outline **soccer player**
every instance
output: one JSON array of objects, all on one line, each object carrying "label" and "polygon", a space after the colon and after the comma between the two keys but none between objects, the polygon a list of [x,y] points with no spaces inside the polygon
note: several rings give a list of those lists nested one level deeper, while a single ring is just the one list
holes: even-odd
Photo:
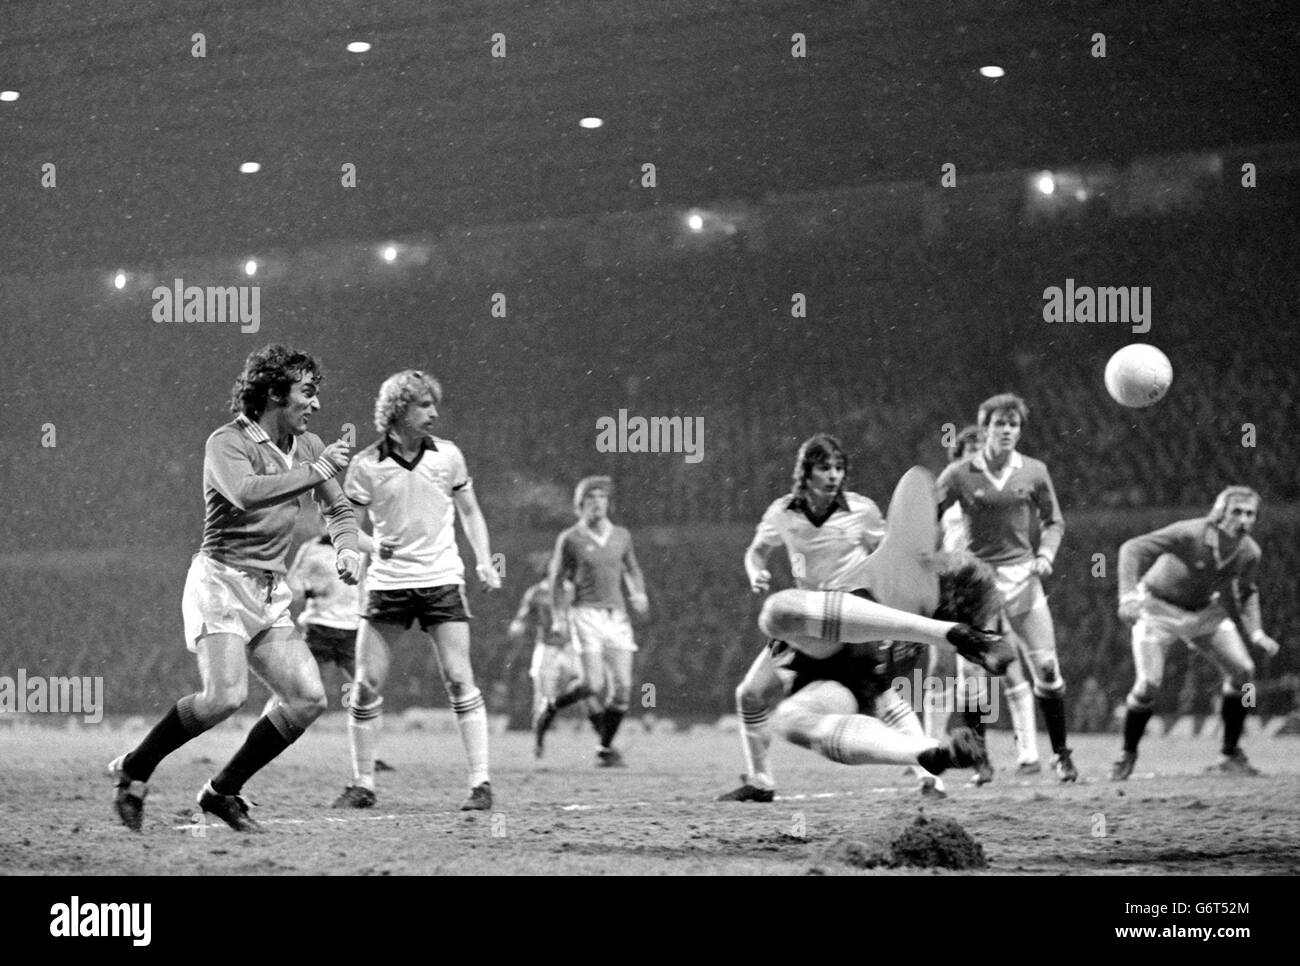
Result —
[{"label": "soccer player", "polygon": [[[978,423],[986,438],[982,450],[970,459],[948,466],[939,477],[937,488],[940,515],[957,502],[968,522],[971,552],[995,568],[999,590],[1005,602],[1004,614],[1033,681],[1033,691],[1042,710],[1054,754],[1053,767],[1060,782],[1077,782],[1078,774],[1068,745],[1064,695],[1066,685],[1060,671],[1054,627],[1040,578],[1050,575],[1065,526],[1047,468],[1041,461],[1021,455],[1016,449],[1029,411],[1021,397],[1008,393],[987,398],[978,410]],[[1041,534],[1037,548],[1030,542],[1031,513],[1037,513]],[[978,711],[965,711],[969,725],[979,728]],[[1009,692],[1011,704],[1022,699]]]},{"label": "soccer player", "polygon": [[115,809],[122,823],[139,832],[150,777],[164,757],[236,712],[246,700],[250,667],[281,699],[258,720],[233,758],[199,792],[198,806],[239,831],[261,831],[240,791],[249,778],[286,749],[324,710],[326,703],[318,667],[289,617],[291,594],[285,580],[285,562],[302,494],[311,491],[326,520],[334,550],[334,565],[344,582],[357,583],[360,567],[355,516],[334,478],[348,464],[349,448],[342,440],[326,446],[307,427],[311,414],[320,409],[321,367],[312,356],[282,345],[269,345],[249,355],[232,391],[231,409],[236,419],[214,431],[206,442],[203,481],[206,509],[202,542],[187,574],[182,604],[187,649],[197,655],[202,691],[181,698],[135,749],[117,758],[108,766],[116,784]]},{"label": "soccer player", "polygon": [[1250,535],[1259,513],[1260,497],[1246,486],[1229,486],[1219,493],[1208,517],[1180,521],[1124,542],[1119,553],[1120,618],[1133,624],[1132,641],[1136,680],[1127,697],[1122,754],[1112,767],[1111,780],[1125,781],[1133,771],[1140,742],[1162,682],[1166,653],[1174,640],[1181,640],[1212,659],[1223,674],[1221,713],[1223,724],[1222,759],[1208,770],[1237,775],[1258,775],[1238,745],[1248,710],[1242,691],[1252,682],[1255,667],[1242,638],[1250,641],[1271,657],[1279,646],[1262,628],[1255,576],[1262,551]]},{"label": "soccer player", "polygon": [[533,728],[535,737],[534,756],[540,759],[544,752],[545,736],[560,710],[590,697],[591,693],[584,682],[581,656],[570,639],[552,641],[549,636],[552,625],[552,597],[549,576],[545,575],[525,591],[517,611],[508,628],[508,635],[515,641],[526,641],[529,624],[532,624],[534,643],[529,673],[533,686]]},{"label": "soccer player", "polygon": [[353,762],[353,781],[334,802],[335,807],[371,808],[375,803],[375,749],[391,650],[415,621],[435,651],[467,758],[469,795],[461,810],[490,810],[493,799],[488,767],[488,732],[485,702],[473,678],[470,656],[469,613],[464,594],[464,566],[455,543],[454,520],[457,515],[476,559],[476,575],[487,589],[498,589],[502,581],[491,563],[489,536],[461,450],[453,442],[433,435],[442,397],[441,383],[429,373],[406,369],[391,376],[381,385],[375,404],[374,423],[382,438],[359,452],[350,465],[343,490],[373,525],[373,539],[393,552],[373,559],[366,580],[367,600],[358,637],[356,676],[349,709],[349,740]]},{"label": "soccer player", "polygon": [[789,590],[774,594],[765,602],[758,622],[763,631],[783,643],[774,656],[793,677],[790,697],[780,703],[773,717],[773,728],[790,742],[818,751],[826,758],[848,764],[891,763],[917,765],[936,775],[950,767],[977,766],[985,754],[983,738],[971,728],[957,728],[947,741],[897,730],[864,713],[889,686],[889,677],[881,672],[879,641],[891,639],[951,648],[998,675],[1014,653],[999,637],[970,626],[994,616],[1001,602],[992,570],[967,553],[956,559],[935,555],[936,529],[932,509],[933,477],[916,467],[903,476],[891,502],[888,534],[859,574],[864,586],[854,593]]},{"label": "soccer player", "polygon": [[[624,767],[623,757],[611,744],[629,706],[634,655],[637,649],[624,602],[622,584],[626,581],[630,606],[641,616],[649,611],[642,572],[636,559],[629,530],[613,524],[608,515],[613,487],[610,477],[594,476],[582,479],[575,489],[574,506],[579,522],[559,534],[549,567],[552,613],[552,639],[558,642],[569,641],[581,657],[584,681],[591,692],[587,699],[588,716],[600,740],[596,763],[602,767]],[[566,606],[564,581],[573,582],[572,604]]]},{"label": "soccer player", "polygon": [[[743,560],[752,593],[765,594],[772,588],[768,559],[775,547],[785,546],[797,588],[816,590],[854,590],[853,577],[884,535],[884,522],[877,504],[868,498],[844,488],[849,460],[838,438],[821,432],[805,440],[796,452],[791,492],[776,499],[764,512]],[[718,797],[720,801],[772,802],[775,796],[775,782],[768,759],[771,741],[770,715],[787,693],[788,680],[782,680],[772,654],[782,643],[773,639],[761,649],[735,692],[746,771],[741,786]]]},{"label": "soccer player", "polygon": [[[1022,659],[1008,667],[1004,679],[1005,695],[1010,712],[1018,751],[1018,774],[1033,775],[1041,771],[1037,745],[1037,734],[1031,687]],[[963,696],[963,705],[966,710],[988,707],[989,689],[997,685],[975,667],[941,649],[931,649],[930,675],[951,679],[955,670],[956,686]],[[940,519],[943,549],[951,552],[968,549],[970,540],[969,530],[960,502],[953,502]],[[978,425],[969,425],[959,433],[948,453],[950,465],[972,458],[983,449],[983,433]],[[933,737],[941,737],[946,729],[949,708],[955,704],[952,689],[946,687],[942,693],[943,708],[925,708],[925,732]],[[994,775],[991,760],[986,758],[970,783],[977,786],[992,782]],[[1004,636],[1011,639],[1015,633],[1003,629]]]}]

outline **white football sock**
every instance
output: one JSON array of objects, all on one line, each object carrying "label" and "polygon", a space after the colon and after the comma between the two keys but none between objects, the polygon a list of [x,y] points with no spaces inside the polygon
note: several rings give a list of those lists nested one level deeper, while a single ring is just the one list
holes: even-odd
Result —
[{"label": "white football sock", "polygon": [[369,705],[352,704],[349,708],[348,733],[353,766],[354,784],[371,791],[375,791],[375,761],[378,735],[382,717],[383,697],[378,697]]},{"label": "white football sock", "polygon": [[775,782],[770,770],[768,758],[772,738],[770,723],[770,711],[766,708],[759,710],[747,710],[739,699],[737,705],[740,723],[740,732],[747,769],[746,781],[756,787],[770,790],[775,788]]},{"label": "white football sock", "polygon": [[453,698],[451,703],[467,758],[469,786],[471,790],[481,784],[489,781],[488,760],[488,728],[485,702],[479,689],[474,686],[458,699]]},{"label": "white football sock", "polygon": [[1031,763],[1039,760],[1034,703],[1034,698],[1031,686],[1028,682],[1023,682],[1013,687],[1006,687],[1003,692],[1010,711],[1017,748],[1019,763]]}]

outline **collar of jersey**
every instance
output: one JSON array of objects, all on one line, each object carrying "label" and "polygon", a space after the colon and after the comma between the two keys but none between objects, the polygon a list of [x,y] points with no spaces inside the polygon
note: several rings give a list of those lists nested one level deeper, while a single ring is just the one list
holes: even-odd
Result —
[{"label": "collar of jersey", "polygon": [[419,463],[426,450],[436,452],[438,451],[433,439],[429,437],[421,437],[420,446],[414,459],[409,462],[401,456],[391,436],[386,435],[381,441],[378,450],[378,457],[380,461],[386,458],[391,458],[406,469],[411,471]]},{"label": "collar of jersey", "polygon": [[834,513],[838,509],[850,512],[850,507],[845,492],[841,489],[832,500],[823,515],[819,518],[814,515],[805,492],[801,490],[794,494],[787,509],[793,512],[800,512],[816,527],[823,525]]},{"label": "collar of jersey", "polygon": [[282,463],[292,469],[292,461],[298,439],[296,436],[292,437],[290,450],[286,453],[277,446],[260,424],[248,418],[245,414],[241,413],[236,418],[235,422],[249,439],[260,444],[268,444]]}]

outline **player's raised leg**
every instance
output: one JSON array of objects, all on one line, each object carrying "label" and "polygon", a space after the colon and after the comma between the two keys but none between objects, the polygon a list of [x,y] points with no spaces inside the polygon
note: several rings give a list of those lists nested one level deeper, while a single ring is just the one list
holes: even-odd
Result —
[{"label": "player's raised leg", "polygon": [[391,650],[407,629],[401,624],[365,618],[358,627],[354,679],[348,702],[348,738],[354,778],[333,803],[334,808],[372,808],[377,800],[376,780],[377,744],[382,722],[383,690],[391,664]]},{"label": "player's raised leg", "polygon": [[237,830],[254,831],[261,829],[248,813],[248,804],[239,793],[249,779],[296,741],[325,710],[326,700],[317,663],[294,627],[272,627],[254,639],[249,648],[248,666],[280,697],[275,706],[255,723],[242,745],[222,770],[207,783],[199,795],[198,803],[204,811],[217,816]]},{"label": "player's raised leg", "polygon": [[443,679],[456,720],[467,761],[469,796],[461,810],[490,810],[492,806],[489,766],[488,726],[485,700],[474,680],[471,662],[469,624],[463,621],[448,621],[434,625],[431,631]]},{"label": "player's raised leg", "polygon": [[923,736],[905,734],[859,712],[858,703],[849,689],[838,682],[826,680],[813,682],[780,703],[772,720],[774,731],[792,743],[815,751],[830,760],[846,764],[884,764],[919,765],[936,775],[950,767],[970,767],[984,754],[982,744],[967,729],[958,729],[949,740],[942,742]]},{"label": "player's raised leg", "polygon": [[784,696],[784,686],[778,675],[772,654],[774,647],[789,647],[778,641],[771,641],[761,649],[735,692],[741,742],[746,766],[740,787],[719,797],[718,801],[739,801],[772,802],[775,794],[775,782],[769,763],[769,754],[772,737],[770,721],[772,711]]}]

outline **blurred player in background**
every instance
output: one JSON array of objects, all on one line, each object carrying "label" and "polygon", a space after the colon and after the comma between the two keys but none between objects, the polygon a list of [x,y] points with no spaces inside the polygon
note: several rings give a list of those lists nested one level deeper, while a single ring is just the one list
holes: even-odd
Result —
[{"label": "blurred player in background", "polygon": [[164,757],[238,711],[246,700],[250,668],[281,698],[256,722],[238,752],[198,795],[199,807],[240,831],[261,831],[240,791],[249,778],[285,750],[322,712],[327,704],[317,664],[290,619],[291,594],[285,580],[285,560],[295,528],[300,495],[310,490],[326,520],[333,547],[333,567],[345,583],[356,583],[360,570],[356,518],[334,478],[348,464],[349,446],[341,441],[326,446],[307,427],[311,414],[320,409],[321,368],[313,356],[281,345],[269,345],[249,355],[233,389],[231,407],[236,419],[216,430],[206,442],[203,479],[206,510],[201,548],[190,563],[182,603],[187,648],[197,655],[203,690],[180,699],[134,750],[114,760],[109,767],[116,784],[115,809],[126,827],[140,831],[148,779]]},{"label": "blurred player in background", "polygon": [[[1049,575],[1064,532],[1064,523],[1047,467],[1041,461],[1021,455],[1016,449],[1029,412],[1022,398],[1009,393],[989,397],[979,408],[978,423],[986,438],[982,450],[971,459],[947,466],[937,482],[939,515],[958,503],[969,526],[970,551],[996,569],[999,590],[1005,602],[1004,613],[1033,682],[1033,691],[1042,710],[1054,754],[1053,767],[1060,782],[1074,782],[1079,777],[1068,746],[1064,696],[1066,684],[1060,670],[1054,627],[1041,579]],[[1031,513],[1037,513],[1041,535],[1036,549],[1031,542]],[[973,727],[977,714],[968,708],[965,714]],[[1009,691],[1010,704],[1023,700]]]},{"label": "blurred player in background", "polygon": [[[340,578],[332,565],[333,554],[332,543],[327,529],[323,529],[316,539],[306,541],[300,546],[288,571],[286,579],[295,603],[303,604],[298,622],[310,651],[322,669],[331,664],[337,667],[343,678],[344,707],[348,705],[355,675],[356,636],[365,599],[362,583],[351,587]],[[364,581],[366,558],[373,546],[368,534],[358,532],[358,543],[362,553],[361,580]],[[375,771],[392,771],[392,767],[377,758]],[[269,712],[278,698],[272,694],[264,711]]]},{"label": "blurred player in background", "polygon": [[[956,706],[954,689],[948,682],[955,682],[956,691],[963,696],[963,707],[969,717],[974,709],[991,707],[988,689],[997,685],[975,667],[942,649],[931,649],[929,674],[944,679],[945,687],[935,695],[943,702],[939,708],[925,707],[925,732],[932,737],[941,737],[946,732],[949,709]],[[1005,695],[1011,715],[1018,753],[1018,773],[1022,775],[1038,774],[1041,770],[1037,746],[1037,735],[1032,693],[1023,658],[1008,667],[1004,680]],[[943,550],[951,552],[968,549],[970,541],[969,529],[960,502],[954,502],[943,514],[940,520]],[[948,453],[950,465],[972,458],[983,448],[983,433],[978,425],[969,425],[959,433]],[[990,758],[983,762],[972,781],[977,786],[993,780],[994,772]],[[1015,634],[1004,627],[1003,633],[1009,640]]]},{"label": "blurred player in background", "polygon": [[1278,652],[1278,644],[1262,628],[1255,576],[1262,551],[1250,535],[1259,515],[1260,497],[1246,486],[1228,486],[1218,496],[1208,517],[1181,521],[1126,541],[1119,552],[1120,618],[1134,623],[1131,639],[1137,680],[1127,697],[1122,754],[1112,767],[1111,780],[1126,780],[1133,771],[1140,742],[1161,687],[1166,653],[1175,639],[1183,641],[1212,660],[1223,674],[1221,709],[1223,728],[1221,760],[1208,770],[1237,775],[1258,775],[1238,745],[1249,706],[1244,693],[1252,683],[1255,667],[1243,640],[1249,640],[1270,657]]},{"label": "blurred player in background", "polygon": [[[815,590],[837,589],[852,590],[851,578],[884,535],[884,522],[877,504],[868,498],[844,489],[849,460],[838,438],[821,432],[805,440],[796,452],[791,491],[775,500],[764,512],[743,560],[752,593],[765,594],[771,591],[771,574],[766,565],[774,548],[785,546],[796,587]],[[758,654],[735,693],[746,770],[740,787],[719,797],[720,801],[772,802],[775,796],[775,782],[768,759],[772,737],[770,715],[787,693],[788,680],[782,680],[772,653],[782,643],[771,639]]]},{"label": "blurred player in background", "polygon": [[1001,605],[993,570],[968,553],[951,558],[934,552],[937,537],[933,509],[933,476],[916,467],[901,479],[890,505],[888,534],[857,575],[862,587],[852,593],[785,590],[768,597],[758,620],[763,631],[781,642],[773,657],[793,679],[790,697],[782,701],[772,719],[775,730],[791,742],[816,751],[832,760],[848,764],[896,763],[917,765],[936,775],[950,767],[976,767],[985,754],[983,738],[973,729],[960,727],[946,740],[900,731],[868,715],[882,693],[891,690],[889,668],[882,674],[879,641],[895,640],[953,649],[998,675],[1012,659],[1014,650],[999,637],[974,627],[995,617]]},{"label": "blurred player in background", "polygon": [[559,711],[592,695],[584,683],[581,657],[572,640],[567,637],[555,640],[550,637],[553,611],[550,578],[546,575],[550,555],[543,555],[541,565],[543,577],[525,591],[517,611],[508,628],[509,637],[516,642],[526,642],[531,625],[533,642],[529,673],[533,688],[532,724],[535,738],[534,757],[541,758],[544,752],[545,736]]},{"label": "blurred player in background", "polygon": [[477,577],[488,590],[500,588],[501,579],[491,563],[489,536],[461,450],[452,442],[433,435],[443,391],[437,379],[421,370],[403,370],[383,381],[376,400],[374,422],[383,438],[359,452],[350,466],[343,486],[346,494],[373,525],[373,539],[392,553],[374,555],[366,580],[367,600],[358,637],[355,683],[349,709],[349,734],[354,776],[334,806],[364,808],[374,806],[376,745],[383,700],[381,694],[390,666],[392,648],[415,621],[433,646],[466,754],[470,793],[461,810],[489,810],[493,804],[488,765],[488,724],[484,699],[474,681],[470,655],[469,613],[464,594],[464,566],[455,542],[454,523],[457,516],[475,557]]},{"label": "blurred player in background", "polygon": [[[593,476],[582,479],[575,488],[574,505],[579,521],[559,535],[549,567],[553,642],[574,648],[581,657],[584,679],[590,692],[587,701],[589,719],[599,738],[597,764],[603,767],[623,767],[623,757],[611,744],[629,707],[634,655],[637,649],[624,603],[623,584],[626,580],[629,605],[641,616],[649,611],[643,575],[636,559],[629,530],[612,523],[608,516],[613,486],[609,476]],[[565,582],[573,583],[572,604],[566,603]]]}]

